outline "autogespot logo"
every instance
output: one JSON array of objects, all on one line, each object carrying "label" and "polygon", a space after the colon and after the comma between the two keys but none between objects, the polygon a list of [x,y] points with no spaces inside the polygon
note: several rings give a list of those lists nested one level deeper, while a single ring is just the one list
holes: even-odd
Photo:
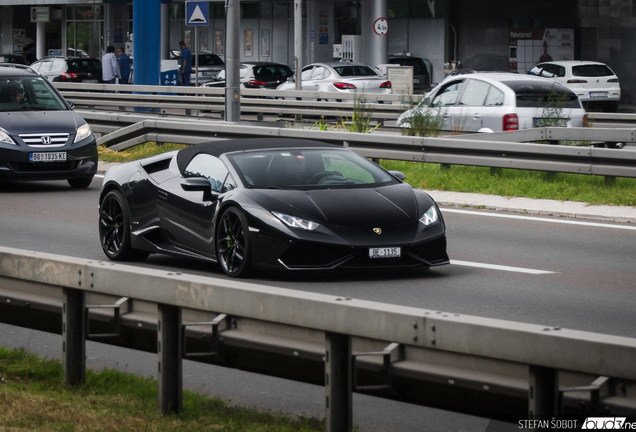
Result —
[{"label": "autogespot logo", "polygon": [[632,423],[626,422],[626,417],[589,417],[583,422],[582,429],[588,430],[614,430],[619,429],[632,430],[636,430],[636,422]]}]

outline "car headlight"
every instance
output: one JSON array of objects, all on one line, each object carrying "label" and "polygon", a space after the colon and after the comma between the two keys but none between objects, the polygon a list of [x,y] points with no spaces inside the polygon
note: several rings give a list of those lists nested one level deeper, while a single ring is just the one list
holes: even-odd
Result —
[{"label": "car headlight", "polygon": [[9,144],[16,145],[16,144],[10,136],[4,129],[0,128],[0,142],[3,143]]},{"label": "car headlight", "polygon": [[76,137],[75,138],[74,143],[76,143],[89,137],[92,133],[90,128],[88,124],[84,124],[77,129]]},{"label": "car headlight", "polygon": [[427,226],[432,224],[438,221],[439,219],[439,214],[437,209],[435,205],[434,205],[429,208],[419,220],[421,222],[425,225]]},{"label": "car headlight", "polygon": [[320,225],[314,222],[297,217],[284,214],[276,212],[271,212],[275,216],[288,226],[294,228],[298,228],[308,230],[316,230]]}]

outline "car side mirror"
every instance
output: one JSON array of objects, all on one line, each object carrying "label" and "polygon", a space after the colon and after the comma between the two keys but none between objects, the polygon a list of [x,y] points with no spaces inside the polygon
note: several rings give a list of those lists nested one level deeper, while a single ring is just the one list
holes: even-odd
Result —
[{"label": "car side mirror", "polygon": [[403,172],[395,170],[389,171],[389,173],[396,178],[401,181],[403,181],[406,179],[406,175]]},{"label": "car side mirror", "polygon": [[74,109],[75,105],[73,101],[69,100],[66,100],[71,109]]},{"label": "car side mirror", "polygon": [[215,201],[218,197],[217,193],[212,191],[210,182],[206,179],[201,177],[194,177],[192,178],[186,178],[181,182],[181,186],[184,191],[193,191],[191,192],[202,191],[203,193],[203,201]]},{"label": "car side mirror", "polygon": [[292,83],[296,81],[295,80],[294,76],[289,77],[287,78],[287,82],[288,82]]}]

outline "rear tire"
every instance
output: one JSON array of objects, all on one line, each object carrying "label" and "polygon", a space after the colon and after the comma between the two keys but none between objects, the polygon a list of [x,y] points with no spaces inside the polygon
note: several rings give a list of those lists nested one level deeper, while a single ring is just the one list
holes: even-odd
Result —
[{"label": "rear tire", "polygon": [[222,215],[218,221],[216,240],[216,253],[218,261],[225,273],[231,277],[246,277],[252,272],[251,263],[251,244],[249,234],[249,227],[247,219],[244,213],[239,209],[235,207],[229,207]]},{"label": "rear tire", "polygon": [[93,175],[89,177],[84,177],[67,179],[67,181],[72,188],[77,189],[81,189],[88,188],[91,183],[93,179]]},{"label": "rear tire", "polygon": [[131,240],[130,217],[127,203],[122,194],[118,190],[113,190],[106,194],[100,204],[99,223],[99,229],[100,241],[103,250],[109,259],[116,261],[126,261],[143,260],[149,255],[149,252],[132,249],[131,244]]}]

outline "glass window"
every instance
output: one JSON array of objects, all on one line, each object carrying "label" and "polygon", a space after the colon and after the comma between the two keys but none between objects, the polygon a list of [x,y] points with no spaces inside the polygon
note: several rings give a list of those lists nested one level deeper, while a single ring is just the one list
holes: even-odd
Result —
[{"label": "glass window", "polygon": [[277,75],[283,78],[291,77],[293,74],[293,73],[289,67],[285,66],[276,66]]},{"label": "glass window", "polygon": [[352,152],[334,149],[290,149],[288,150],[256,151],[233,154],[228,156],[244,180],[247,187],[263,188],[272,187],[304,189],[374,187],[380,184],[390,184],[398,182],[376,165],[364,158]]},{"label": "glass window", "polygon": [[472,79],[467,81],[466,87],[459,102],[460,105],[480,106],[484,104],[485,99],[490,87],[488,83],[481,81]]},{"label": "glass window", "polygon": [[338,74],[342,77],[353,76],[378,76],[370,67],[366,66],[336,66],[334,68]]},{"label": "glass window", "polygon": [[[0,111],[30,110],[35,111],[62,110],[68,109],[61,99],[44,78],[36,77],[9,77],[0,80]],[[19,94],[23,95],[19,98],[16,96]]]},{"label": "glass window", "polygon": [[104,26],[103,15],[103,6],[67,6],[67,13],[66,31],[67,37],[67,55],[72,56],[91,56],[100,58],[103,47]]},{"label": "glass window", "polygon": [[408,18],[408,2],[404,0],[391,0],[388,2],[389,18]]},{"label": "glass window", "polygon": [[287,2],[274,2],[273,7],[273,18],[276,19],[285,19],[289,18],[289,3]]},{"label": "glass window", "polygon": [[210,19],[225,19],[225,3],[223,2],[211,2],[210,4],[209,2],[210,12]]},{"label": "glass window", "polygon": [[565,108],[581,108],[577,95],[562,85],[556,84],[546,80],[546,82],[511,81],[502,83],[514,90],[516,94],[516,101],[517,107],[525,107],[542,108],[558,106]]},{"label": "glass window", "polygon": [[40,73],[46,72],[50,72],[52,67],[53,62],[51,61],[42,61],[39,70]]},{"label": "glass window", "polygon": [[259,14],[261,19],[271,19],[272,17],[272,3],[268,2],[264,2],[260,4],[260,12]]},{"label": "glass window", "polygon": [[432,106],[441,106],[454,105],[457,99],[461,89],[464,83],[462,80],[458,82],[454,82],[445,86],[445,87],[440,90],[433,100]]},{"label": "glass window", "polygon": [[313,71],[311,76],[311,80],[321,80],[325,78],[325,74],[327,70],[325,67],[315,67]]},{"label": "glass window", "polygon": [[503,105],[504,99],[504,93],[500,90],[496,88],[493,86],[491,86],[486,99],[485,104],[487,106],[499,106]]},{"label": "glass window", "polygon": [[572,69],[572,75],[582,77],[599,77],[610,76],[614,75],[611,69],[607,66],[603,64],[591,64],[593,65],[588,65],[574,66]]},{"label": "glass window", "polygon": [[232,190],[236,188],[236,183],[234,179],[231,174],[228,174],[222,189],[220,193],[224,193]]},{"label": "glass window", "polygon": [[241,3],[241,18],[246,19],[258,19],[259,17],[259,4],[257,3]]},{"label": "glass window", "polygon": [[211,183],[211,190],[218,192],[222,191],[224,182],[228,174],[228,171],[224,164],[216,157],[206,154],[199,154],[192,159],[185,169],[183,175],[184,178],[197,177],[205,178]]},{"label": "glass window", "polygon": [[429,0],[425,1],[417,0],[410,0],[409,3],[409,18],[439,18],[444,17],[444,0]]},{"label": "glass window", "polygon": [[311,67],[307,67],[302,70],[301,77],[301,81],[305,81],[310,79],[312,75],[313,66]]},{"label": "glass window", "polygon": [[64,59],[57,59],[52,62],[51,71],[64,71],[66,67],[66,63]]},{"label": "glass window", "polygon": [[185,18],[185,3],[171,3],[170,6],[170,19],[175,20],[184,20]]}]

